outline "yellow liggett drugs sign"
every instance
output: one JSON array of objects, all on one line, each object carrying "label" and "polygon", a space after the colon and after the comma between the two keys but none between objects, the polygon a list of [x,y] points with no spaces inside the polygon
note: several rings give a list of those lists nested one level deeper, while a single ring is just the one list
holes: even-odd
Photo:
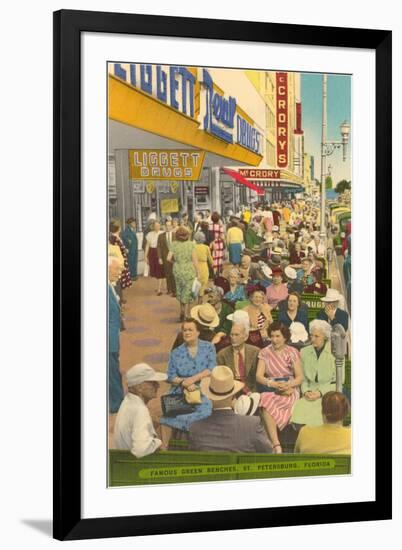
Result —
[{"label": "yellow liggett drugs sign", "polygon": [[158,180],[197,180],[199,179],[205,155],[205,151],[188,150],[150,150],[129,150],[130,179],[135,180],[145,180],[149,179]]}]

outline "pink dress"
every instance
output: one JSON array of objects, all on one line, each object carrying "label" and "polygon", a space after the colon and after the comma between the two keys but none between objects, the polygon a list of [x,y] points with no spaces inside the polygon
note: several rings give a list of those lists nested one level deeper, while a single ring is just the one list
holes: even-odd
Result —
[{"label": "pink dress", "polygon": [[[294,366],[295,361],[300,360],[300,354],[297,349],[287,345],[284,346],[283,350],[279,353],[275,353],[271,344],[260,351],[258,358],[264,361],[265,365],[265,375],[269,378],[285,378],[294,379]],[[295,401],[299,398],[299,388],[294,388],[292,395],[280,395],[272,391],[268,391],[261,394],[260,404],[273,418],[279,430],[283,430],[289,421]]]},{"label": "pink dress", "polygon": [[288,296],[288,290],[287,285],[282,283],[277,286],[273,284],[269,285],[266,290],[266,300],[269,305],[273,308],[277,306],[279,302],[287,298]]}]

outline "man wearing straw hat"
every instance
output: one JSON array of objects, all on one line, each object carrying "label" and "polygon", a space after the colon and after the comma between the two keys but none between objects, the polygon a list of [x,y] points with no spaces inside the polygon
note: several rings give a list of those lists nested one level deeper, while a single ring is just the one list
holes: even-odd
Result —
[{"label": "man wearing straw hat", "polygon": [[244,416],[235,413],[232,407],[235,395],[243,389],[244,384],[234,379],[231,369],[226,366],[218,365],[211,372],[211,376],[201,380],[201,392],[212,401],[213,411],[209,417],[191,424],[189,434],[189,449],[196,451],[220,451],[260,453],[271,453],[272,449],[259,417],[255,416]]},{"label": "man wearing straw hat", "polygon": [[321,320],[327,321],[331,326],[335,326],[337,324],[341,324],[346,331],[348,330],[349,320],[349,316],[347,312],[339,308],[339,303],[342,298],[342,296],[337,289],[329,288],[325,296],[320,299],[325,305],[324,309],[320,310],[317,315],[317,318]]}]

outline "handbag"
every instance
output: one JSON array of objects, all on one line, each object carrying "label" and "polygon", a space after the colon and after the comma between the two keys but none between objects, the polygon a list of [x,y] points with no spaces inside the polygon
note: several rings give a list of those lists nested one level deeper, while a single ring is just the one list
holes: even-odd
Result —
[{"label": "handbag", "polygon": [[161,403],[163,415],[167,417],[175,417],[179,415],[189,414],[195,411],[195,407],[191,405],[185,401],[182,395],[162,395],[161,398]]},{"label": "handbag", "polygon": [[198,388],[192,391],[185,389],[183,390],[184,398],[187,403],[193,405],[200,404],[202,403],[201,392]]},{"label": "handbag", "polygon": [[193,298],[197,298],[199,294],[201,287],[202,286],[200,282],[196,277],[193,281],[192,286],[192,294]]}]

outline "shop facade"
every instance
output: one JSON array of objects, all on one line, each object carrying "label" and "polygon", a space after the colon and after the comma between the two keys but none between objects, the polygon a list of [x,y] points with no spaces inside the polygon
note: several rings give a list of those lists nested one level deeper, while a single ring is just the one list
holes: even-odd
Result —
[{"label": "shop facade", "polygon": [[243,71],[223,70],[186,67],[170,67],[158,65],[109,64],[109,215],[120,219],[123,225],[128,217],[135,217],[140,232],[152,212],[162,219],[167,216],[180,217],[185,211],[192,218],[196,211],[216,210],[222,212],[230,194],[237,202],[245,200],[244,190],[230,182],[221,181],[221,166],[259,166],[264,154],[264,104]]}]

